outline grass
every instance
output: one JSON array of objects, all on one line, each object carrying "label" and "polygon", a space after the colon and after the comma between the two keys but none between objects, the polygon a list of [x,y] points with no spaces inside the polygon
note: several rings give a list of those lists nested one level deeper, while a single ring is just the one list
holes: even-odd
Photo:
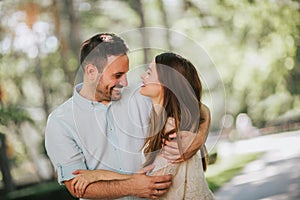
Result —
[{"label": "grass", "polygon": [[226,183],[230,181],[233,177],[243,170],[244,167],[250,162],[255,160],[263,154],[264,153],[261,152],[257,153],[246,154],[236,155],[231,156],[233,157],[228,157],[218,158],[215,164],[211,165],[208,166],[208,170],[205,173],[206,178],[210,189],[211,189],[212,192],[218,191],[217,190]]},{"label": "grass", "polygon": [[7,200],[38,200],[42,199],[44,200],[61,199],[68,200],[72,200],[76,199],[72,197],[64,186],[60,186],[55,180],[54,182],[42,183],[22,189],[17,190],[9,193],[5,198]]}]

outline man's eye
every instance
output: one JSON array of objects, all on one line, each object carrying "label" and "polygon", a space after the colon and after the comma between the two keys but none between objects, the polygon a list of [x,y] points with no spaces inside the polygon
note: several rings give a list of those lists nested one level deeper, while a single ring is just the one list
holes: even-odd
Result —
[{"label": "man's eye", "polygon": [[115,78],[122,78],[120,77],[124,74],[115,74],[115,76],[114,74]]}]

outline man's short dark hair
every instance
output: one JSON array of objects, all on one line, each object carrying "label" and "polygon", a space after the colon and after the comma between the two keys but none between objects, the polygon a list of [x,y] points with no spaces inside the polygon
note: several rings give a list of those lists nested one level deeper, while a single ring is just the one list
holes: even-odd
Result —
[{"label": "man's short dark hair", "polygon": [[82,43],[82,45],[80,51],[80,65],[83,67],[88,64],[92,64],[96,66],[100,72],[102,72],[105,65],[106,65],[107,61],[107,57],[112,55],[116,56],[121,55],[125,55],[129,49],[123,39],[112,33],[101,33],[95,35],[89,39]]}]

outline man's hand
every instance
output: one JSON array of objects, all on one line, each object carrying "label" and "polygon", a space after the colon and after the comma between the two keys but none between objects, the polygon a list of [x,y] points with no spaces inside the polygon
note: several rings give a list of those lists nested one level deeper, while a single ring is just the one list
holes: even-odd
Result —
[{"label": "man's hand", "polygon": [[156,176],[147,176],[146,173],[150,171],[154,168],[154,165],[150,165],[142,169],[136,174],[132,175],[131,180],[129,180],[133,183],[130,185],[134,186],[133,195],[140,198],[146,198],[157,199],[164,195],[169,189],[172,183],[172,175]]}]

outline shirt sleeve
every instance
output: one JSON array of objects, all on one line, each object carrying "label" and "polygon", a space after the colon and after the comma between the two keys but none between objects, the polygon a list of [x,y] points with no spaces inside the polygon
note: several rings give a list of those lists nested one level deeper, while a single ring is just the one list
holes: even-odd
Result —
[{"label": "shirt sleeve", "polygon": [[51,114],[48,119],[45,131],[45,145],[47,153],[57,173],[58,180],[59,184],[63,184],[63,182],[71,179],[75,177],[72,172],[78,169],[87,169],[84,157],[82,153],[82,150],[74,138],[74,128],[70,124],[63,120],[58,118],[55,114]]}]

